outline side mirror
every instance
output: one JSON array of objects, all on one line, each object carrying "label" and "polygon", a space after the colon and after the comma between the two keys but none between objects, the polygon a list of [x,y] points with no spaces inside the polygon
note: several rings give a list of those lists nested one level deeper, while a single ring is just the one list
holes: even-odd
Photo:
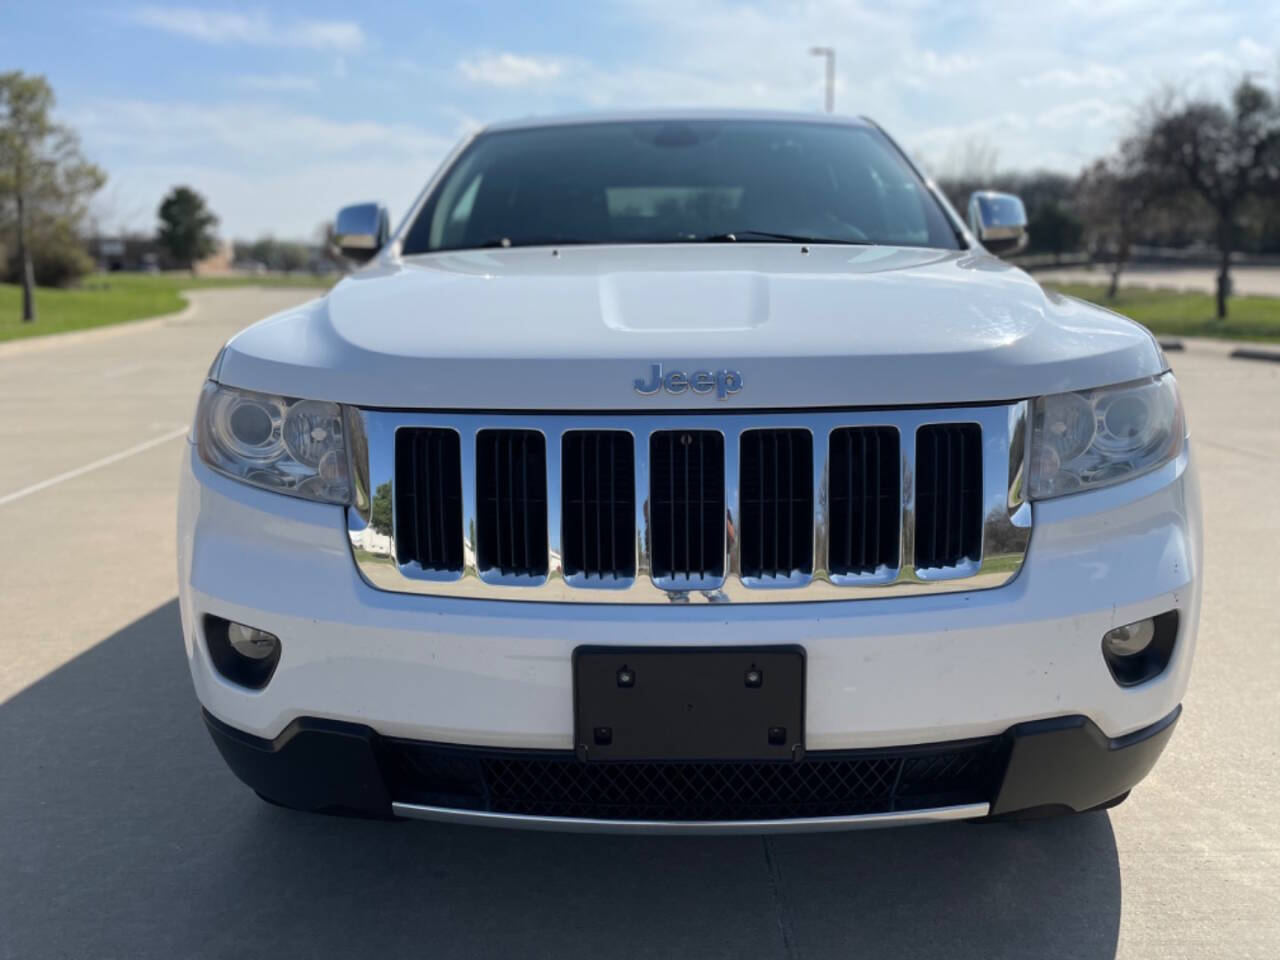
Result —
[{"label": "side mirror", "polygon": [[973,233],[989,252],[998,256],[1017,252],[1025,248],[1029,240],[1025,208],[1020,198],[1014,195],[992,191],[979,191],[971,194],[968,210],[969,225]]},{"label": "side mirror", "polygon": [[389,237],[389,218],[385,207],[375,203],[361,203],[342,208],[336,218],[334,228],[334,240],[343,256],[353,261],[363,263],[371,260],[386,243]]}]

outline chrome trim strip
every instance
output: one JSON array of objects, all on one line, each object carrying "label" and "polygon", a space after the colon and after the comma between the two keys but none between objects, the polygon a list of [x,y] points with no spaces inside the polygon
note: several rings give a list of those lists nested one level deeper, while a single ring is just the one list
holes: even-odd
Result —
[{"label": "chrome trim strip", "polygon": [[613,820],[569,818],[493,813],[397,802],[392,802],[393,813],[402,817],[465,825],[559,832],[608,834],[687,835],[745,835],[835,832],[954,821],[980,818],[988,815],[991,806],[986,802],[918,810],[830,817],[765,820],[697,821]]},{"label": "chrome trim strip", "polygon": [[[350,410],[356,498],[347,511],[348,535],[356,564],[367,584],[379,590],[448,597],[556,602],[644,604],[722,602],[747,603],[831,601],[970,591],[999,587],[1011,581],[1020,570],[1031,536],[1032,510],[1023,493],[1030,404],[1020,403],[939,409],[863,410],[809,412],[629,414],[525,414]],[[727,522],[724,582],[696,584],[653,582],[648,547],[649,435],[656,430],[716,430],[724,435]],[[815,499],[814,568],[812,576],[770,580],[743,580],[736,526],[740,519],[738,468],[742,433],[754,429],[807,429],[813,434]],[[636,492],[636,579],[622,583],[575,577],[566,583],[561,560],[562,528],[560,478],[563,434],[580,429],[625,431],[633,436]],[[902,462],[901,554],[899,568],[859,577],[832,577],[826,569],[829,434],[834,428],[889,425],[899,431]],[[509,578],[477,570],[475,548],[477,510],[475,464],[476,434],[483,429],[534,429],[545,435],[548,466],[548,576]],[[464,536],[462,573],[438,573],[396,562],[393,531],[373,528],[374,498],[390,495],[394,474],[394,434],[400,427],[436,427],[454,430],[460,437]],[[939,570],[914,569],[915,434],[923,424],[964,422],[980,424],[983,440],[984,524],[982,562]]]}]

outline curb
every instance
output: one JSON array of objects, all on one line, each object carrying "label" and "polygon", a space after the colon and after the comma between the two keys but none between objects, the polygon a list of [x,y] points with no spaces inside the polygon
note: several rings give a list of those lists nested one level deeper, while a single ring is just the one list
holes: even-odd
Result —
[{"label": "curb", "polygon": [[176,312],[80,330],[43,334],[0,343],[0,359],[22,354],[42,351],[66,345],[95,341],[149,329],[189,319],[197,312],[197,305],[191,291],[181,291],[180,295],[185,299],[186,305]]},{"label": "curb", "polygon": [[1251,348],[1236,348],[1230,352],[1230,358],[1276,362],[1280,364],[1280,351]]}]

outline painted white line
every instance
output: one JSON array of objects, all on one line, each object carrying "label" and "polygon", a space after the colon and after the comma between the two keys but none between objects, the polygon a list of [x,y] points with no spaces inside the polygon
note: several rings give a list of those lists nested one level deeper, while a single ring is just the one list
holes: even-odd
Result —
[{"label": "painted white line", "polygon": [[0,507],[58,484],[120,461],[187,434],[189,427],[180,427],[154,438],[77,468],[65,472],[45,480],[0,497]]}]

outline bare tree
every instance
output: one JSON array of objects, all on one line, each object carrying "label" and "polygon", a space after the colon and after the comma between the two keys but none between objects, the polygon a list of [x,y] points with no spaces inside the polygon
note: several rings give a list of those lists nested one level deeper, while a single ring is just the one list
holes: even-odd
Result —
[{"label": "bare tree", "polygon": [[1146,174],[1158,182],[1175,183],[1198,197],[1212,210],[1215,220],[1214,237],[1219,256],[1217,284],[1217,317],[1226,318],[1230,291],[1230,260],[1238,241],[1239,219],[1246,205],[1254,199],[1272,197],[1280,193],[1280,109],[1272,95],[1246,78],[1235,88],[1228,106],[1210,100],[1168,101],[1152,107],[1141,137],[1140,157]]},{"label": "bare tree", "polygon": [[1135,237],[1150,218],[1155,204],[1166,191],[1142,166],[1142,141],[1132,138],[1124,141],[1113,155],[1098,159],[1082,173],[1076,187],[1075,208],[1083,223],[1090,250],[1104,249],[1110,258],[1107,299],[1116,298],[1122,273],[1130,258]]}]

